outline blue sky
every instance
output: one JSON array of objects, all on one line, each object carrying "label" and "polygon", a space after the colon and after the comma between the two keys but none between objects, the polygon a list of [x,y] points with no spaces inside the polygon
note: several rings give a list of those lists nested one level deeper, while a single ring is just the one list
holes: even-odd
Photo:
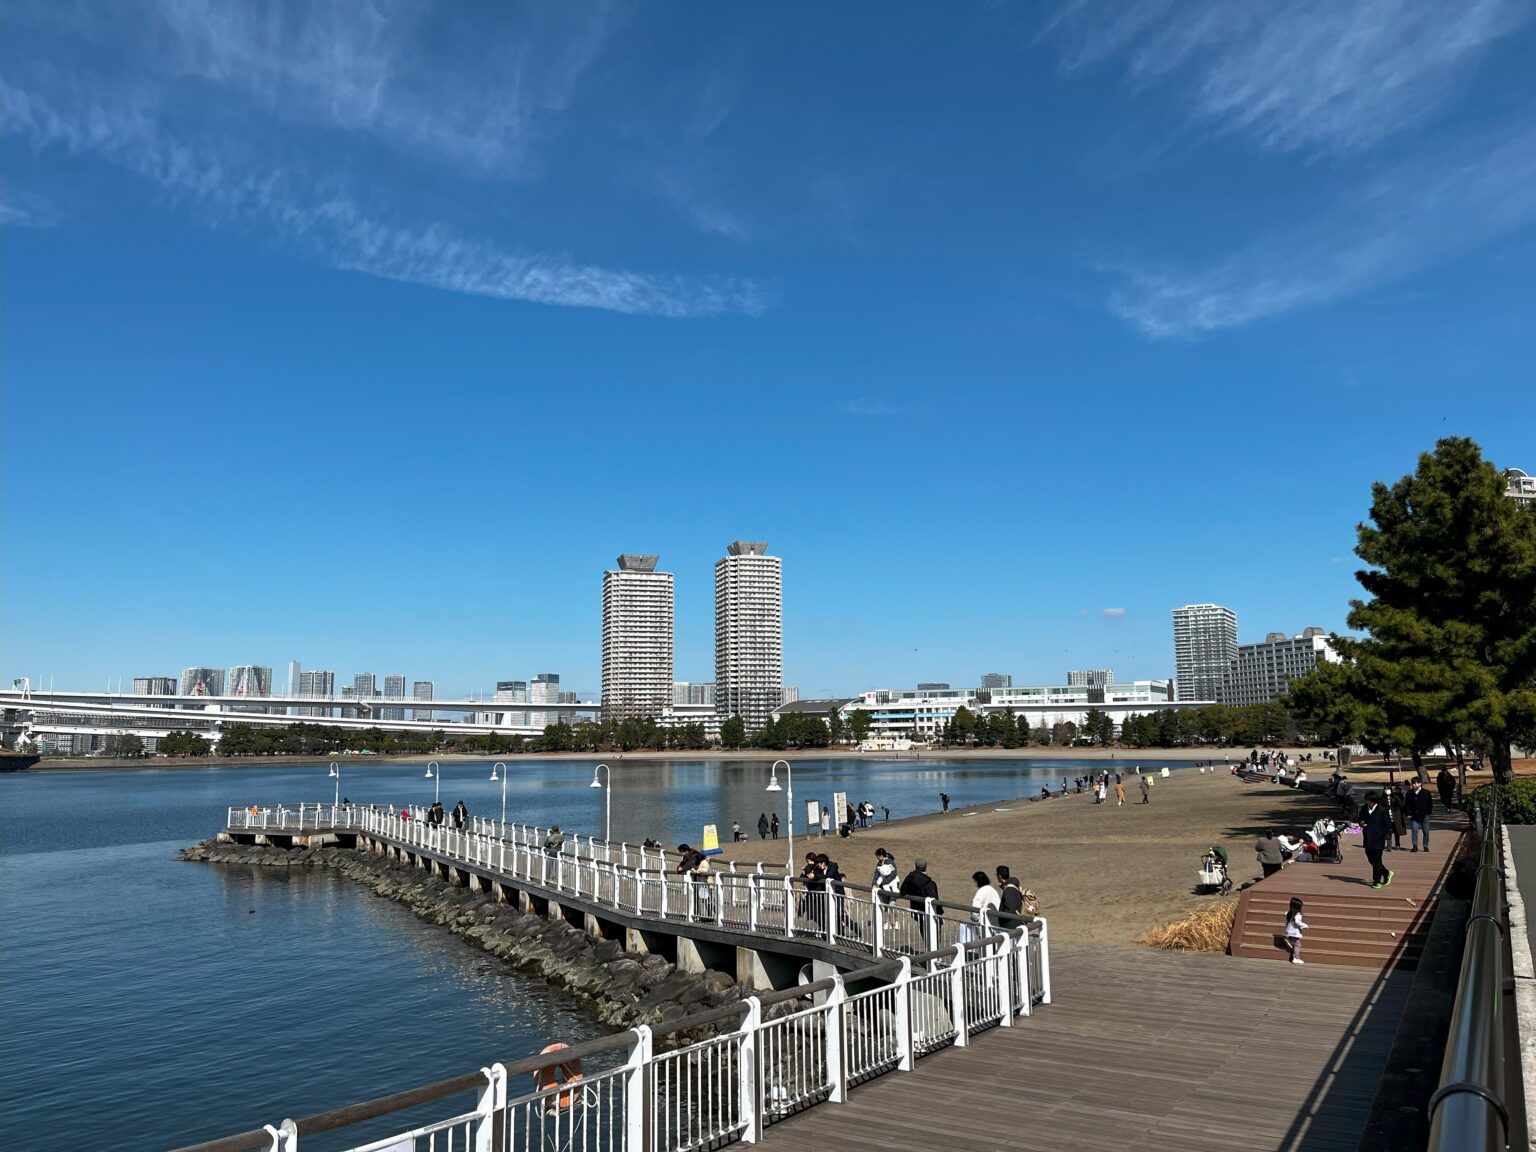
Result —
[{"label": "blue sky", "polygon": [[1536,6],[1519,0],[868,5],[538,5],[152,0],[91,6],[11,0],[0,54],[3,233],[3,638],[0,672],[86,686],[199,664],[265,663],[429,677],[447,694],[552,670],[582,691],[597,688],[600,573],[620,551],[655,551],[678,579],[678,678],[712,678],[712,564],[733,538],[765,539],[784,560],[786,677],[807,695],[1008,671],[1020,682],[1057,682],[1069,667],[1112,665],[1123,677],[1171,674],[1170,608],[1212,600],[1236,609],[1243,640],[1313,624],[1342,629],[1370,481],[1400,477],[1443,434],[1473,435],[1497,464],[1536,470],[1536,91]]}]

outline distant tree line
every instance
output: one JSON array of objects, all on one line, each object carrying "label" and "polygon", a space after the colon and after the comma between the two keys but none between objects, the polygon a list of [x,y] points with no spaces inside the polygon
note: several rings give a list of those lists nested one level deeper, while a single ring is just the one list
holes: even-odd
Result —
[{"label": "distant tree line", "polygon": [[1117,742],[1135,747],[1249,746],[1294,742],[1298,732],[1283,703],[1243,706],[1211,705],[1197,709],[1166,709],[1125,716],[1117,730],[1114,718],[1097,707],[1088,709],[1081,724],[1065,721],[1033,726],[1009,710],[982,715],[962,706],[943,727],[939,741],[946,746],[1016,748],[1030,746],[1067,746],[1086,743],[1107,748]]}]

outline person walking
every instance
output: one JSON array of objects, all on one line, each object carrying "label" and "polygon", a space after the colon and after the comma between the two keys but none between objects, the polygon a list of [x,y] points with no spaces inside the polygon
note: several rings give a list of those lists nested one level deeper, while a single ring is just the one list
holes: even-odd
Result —
[{"label": "person walking", "polygon": [[462,831],[466,826],[468,819],[467,807],[461,799],[455,806],[453,810],[453,821],[456,829]]},{"label": "person walking", "polygon": [[1305,964],[1300,954],[1303,934],[1308,927],[1302,915],[1303,903],[1300,898],[1292,897],[1289,903],[1284,932],[1286,942],[1290,955],[1290,962],[1294,964]]},{"label": "person walking", "polygon": [[1389,786],[1386,791],[1386,804],[1391,824],[1392,850],[1401,850],[1403,846],[1402,841],[1407,832],[1407,825],[1402,788]]},{"label": "person walking", "polygon": [[1115,781],[1115,792],[1117,799],[1117,806],[1124,806],[1126,797],[1124,786],[1117,774]]},{"label": "person walking", "polygon": [[743,837],[739,822],[733,821],[731,826],[732,834],[732,842],[735,843],[742,841]]},{"label": "person walking", "polygon": [[1391,821],[1388,811],[1382,803],[1380,794],[1373,791],[1368,795],[1365,810],[1360,814],[1363,848],[1372,868],[1371,888],[1378,889],[1390,883],[1395,873],[1386,868],[1382,859],[1391,830]]},{"label": "person walking", "polygon": [[770,829],[770,824],[766,813],[762,813],[757,824],[760,840],[767,840]]},{"label": "person walking", "polygon": [[1275,838],[1273,832],[1267,830],[1255,843],[1256,857],[1261,866],[1264,877],[1268,877],[1281,870],[1284,860],[1282,847]]},{"label": "person walking", "polygon": [[1148,778],[1143,774],[1139,774],[1140,788],[1142,798],[1141,804],[1150,804],[1150,784]]},{"label": "person walking", "polygon": [[776,841],[779,837],[779,832],[780,824],[778,814],[773,813],[769,822],[769,826],[770,838]]},{"label": "person walking", "polygon": [[950,797],[947,793],[941,792],[940,797],[943,812],[947,813],[950,806]]},{"label": "person walking", "polygon": [[1448,767],[1442,766],[1436,778],[1437,787],[1443,807],[1449,810],[1453,807],[1456,789],[1456,780],[1453,774],[1449,771]]},{"label": "person walking", "polygon": [[1419,839],[1422,832],[1424,852],[1429,852],[1429,818],[1433,810],[1433,799],[1417,777],[1411,780],[1410,790],[1405,800],[1405,808],[1409,823],[1411,846],[1411,852],[1417,853],[1419,849]]}]

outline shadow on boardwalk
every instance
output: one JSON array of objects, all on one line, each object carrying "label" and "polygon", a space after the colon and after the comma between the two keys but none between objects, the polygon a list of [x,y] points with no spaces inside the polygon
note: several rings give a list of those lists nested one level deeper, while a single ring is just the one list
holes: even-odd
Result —
[{"label": "shadow on boardwalk", "polygon": [[1412,981],[1412,973],[1284,965],[1259,960],[1058,944],[1053,951],[1054,1003],[1012,1029],[987,1032],[966,1049],[951,1048],[920,1061],[914,1074],[890,1074],[853,1091],[846,1104],[821,1106],[768,1130],[769,1146],[865,1150],[917,1147],[934,1150],[1179,1148],[1199,1152],[1269,1149],[1354,1152],[1360,1142]]}]

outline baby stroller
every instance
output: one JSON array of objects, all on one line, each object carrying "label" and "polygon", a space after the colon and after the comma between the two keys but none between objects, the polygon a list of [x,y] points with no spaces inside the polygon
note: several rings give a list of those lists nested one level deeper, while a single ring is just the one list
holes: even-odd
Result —
[{"label": "baby stroller", "polygon": [[1228,872],[1228,855],[1225,849],[1218,846],[1210,846],[1201,857],[1201,865],[1196,888],[1197,894],[1227,894],[1233,885]]},{"label": "baby stroller", "polygon": [[1341,843],[1338,827],[1332,819],[1324,818],[1313,825],[1308,843],[1304,849],[1314,861],[1342,863]]}]

